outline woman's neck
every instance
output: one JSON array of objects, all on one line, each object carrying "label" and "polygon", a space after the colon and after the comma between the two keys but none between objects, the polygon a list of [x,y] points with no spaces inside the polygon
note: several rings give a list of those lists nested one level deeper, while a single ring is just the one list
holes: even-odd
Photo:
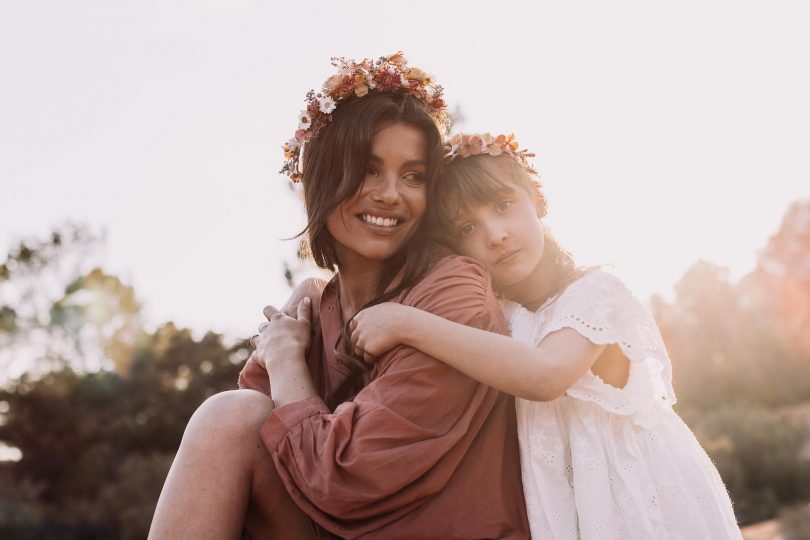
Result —
[{"label": "woman's neck", "polygon": [[358,268],[353,268],[342,265],[339,269],[338,289],[340,305],[344,323],[366,304],[380,295],[380,283],[382,275],[382,265],[370,267],[369,265],[364,265]]}]

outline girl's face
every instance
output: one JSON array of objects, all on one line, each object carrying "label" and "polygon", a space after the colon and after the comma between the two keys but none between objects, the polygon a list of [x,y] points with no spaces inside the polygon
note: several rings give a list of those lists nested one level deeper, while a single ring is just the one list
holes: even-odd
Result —
[{"label": "girl's face", "polygon": [[461,212],[453,222],[453,228],[451,232],[452,246],[457,253],[473,258],[483,264],[491,274],[494,286],[503,294],[512,299],[519,300],[533,295],[536,288],[544,246],[544,230],[539,217],[535,198],[523,187],[512,184],[513,188],[504,192],[498,197],[480,206]]},{"label": "girl's face", "polygon": [[426,209],[426,191],[427,153],[425,137],[419,129],[410,125],[398,123],[382,127],[374,135],[371,142],[371,156],[364,182],[353,197],[343,202],[327,219],[326,226],[335,241],[335,250],[340,266],[378,264],[397,254],[413,236],[421,221]]}]

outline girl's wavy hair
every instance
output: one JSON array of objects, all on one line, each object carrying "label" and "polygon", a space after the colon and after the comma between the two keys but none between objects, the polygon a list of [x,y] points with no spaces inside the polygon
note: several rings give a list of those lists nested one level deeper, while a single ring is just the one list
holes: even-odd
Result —
[{"label": "girl's wavy hair", "polygon": [[[425,178],[428,209],[413,236],[402,250],[385,262],[378,288],[379,296],[364,306],[368,307],[395,297],[415,284],[424,276],[434,259],[436,240],[429,232],[435,228],[435,213],[430,211],[435,190],[437,171],[442,159],[443,148],[440,127],[424,103],[412,95],[371,91],[361,98],[352,96],[342,102],[333,114],[333,120],[322,129],[315,138],[307,143],[303,158],[301,180],[308,224],[298,236],[307,235],[305,248],[319,267],[334,272],[338,265],[334,239],[327,229],[327,219],[344,202],[352,198],[361,189],[370,159],[372,138],[380,127],[395,124],[405,124],[419,129],[425,137],[427,165]],[[341,353],[339,357],[352,371],[345,384],[335,392],[330,408],[350,397],[361,383],[362,375],[371,368],[361,359]],[[400,281],[390,290],[383,293],[397,275],[401,275]],[[348,323],[343,330],[344,342],[348,342]]]},{"label": "girl's wavy hair", "polygon": [[[548,204],[539,177],[533,168],[510,153],[504,153],[497,156],[482,154],[456,158],[444,164],[437,183],[433,220],[438,224],[436,236],[438,241],[452,247],[456,239],[453,233],[456,218],[461,214],[496,201],[501,197],[517,188],[526,190],[535,200],[539,218],[546,217]],[[544,228],[545,245],[540,264],[545,266],[545,273],[552,282],[548,297],[556,295],[582,271],[575,263],[571,254],[560,246],[548,229]]]}]

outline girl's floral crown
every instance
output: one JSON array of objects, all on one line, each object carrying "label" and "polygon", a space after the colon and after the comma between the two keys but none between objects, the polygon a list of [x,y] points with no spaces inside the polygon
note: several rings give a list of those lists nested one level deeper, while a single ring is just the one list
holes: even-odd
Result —
[{"label": "girl's floral crown", "polygon": [[502,154],[507,154],[513,157],[525,168],[532,173],[537,174],[533,166],[529,163],[527,158],[536,156],[525,149],[519,149],[519,144],[514,134],[507,135],[501,134],[494,136],[490,133],[468,134],[458,132],[446,141],[444,147],[445,151],[444,160],[445,165],[457,158],[464,158],[472,156],[485,154],[493,156],[498,156]]},{"label": "girl's floral crown", "polygon": [[400,93],[414,96],[425,104],[429,113],[443,130],[447,131],[450,122],[443,97],[443,87],[434,83],[431,76],[418,68],[408,66],[402,52],[399,51],[389,56],[381,57],[377,60],[365,59],[359,62],[342,58],[332,58],[332,65],[338,68],[338,72],[327,79],[320,92],[310,91],[306,96],[306,108],[298,116],[298,128],[293,138],[284,143],[283,148],[285,162],[280,172],[287,174],[294,183],[300,180],[302,169],[302,151],[305,143],[316,137],[319,131],[332,120],[332,113],[340,103],[353,95],[360,97],[367,95],[370,90]]}]

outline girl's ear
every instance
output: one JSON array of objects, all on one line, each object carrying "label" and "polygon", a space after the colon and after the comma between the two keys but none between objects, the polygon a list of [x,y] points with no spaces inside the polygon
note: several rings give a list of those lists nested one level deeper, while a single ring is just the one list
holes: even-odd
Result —
[{"label": "girl's ear", "polygon": [[547,205],[545,197],[539,192],[534,194],[534,201],[538,218],[544,218],[547,213]]}]

